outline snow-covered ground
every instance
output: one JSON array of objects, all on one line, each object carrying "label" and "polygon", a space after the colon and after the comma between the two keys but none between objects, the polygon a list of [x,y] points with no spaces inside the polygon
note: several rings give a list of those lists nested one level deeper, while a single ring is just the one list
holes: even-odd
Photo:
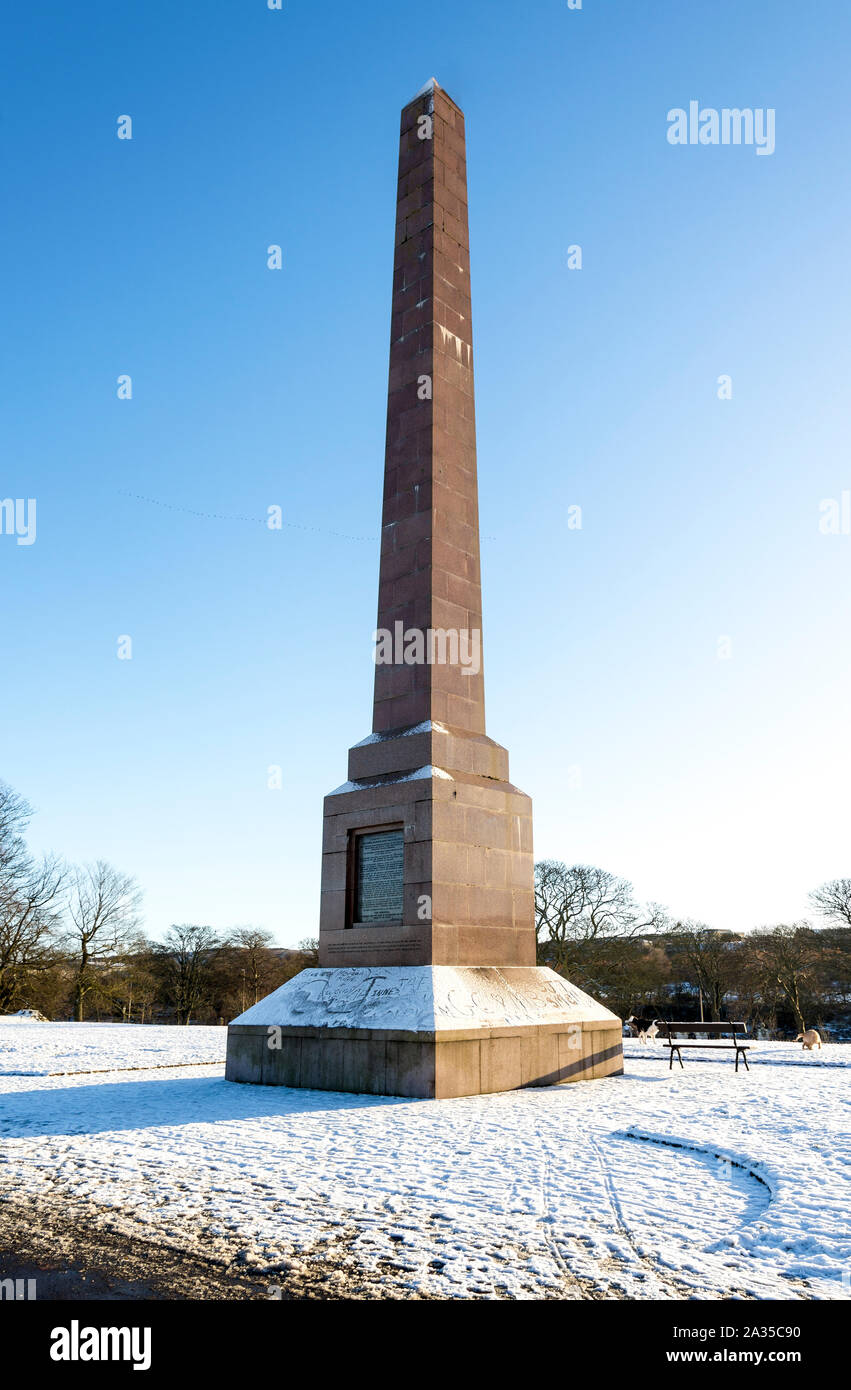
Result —
[{"label": "snow-covered ground", "polygon": [[417,1292],[458,1297],[785,1298],[847,1298],[851,1289],[851,1122],[851,1047],[829,1046],[813,1057],[791,1044],[755,1044],[751,1072],[735,1074],[730,1053],[688,1053],[684,1072],[669,1073],[662,1045],[628,1043],[625,1077],[485,1097],[429,1102],[227,1084],[218,1065],[106,1074],[100,1070],[222,1058],[224,1029],[0,1023],[0,1194],[30,1200],[156,1240],[224,1256],[239,1248],[247,1265],[274,1281],[278,1270],[324,1262],[339,1281],[381,1278],[387,1297]]},{"label": "snow-covered ground", "polygon": [[96,1023],[38,1023],[15,1016],[0,1017],[0,1076],[18,1075],[35,1076],[169,1066],[196,1063],[224,1062],[226,1047],[226,1027],[182,1027]]}]

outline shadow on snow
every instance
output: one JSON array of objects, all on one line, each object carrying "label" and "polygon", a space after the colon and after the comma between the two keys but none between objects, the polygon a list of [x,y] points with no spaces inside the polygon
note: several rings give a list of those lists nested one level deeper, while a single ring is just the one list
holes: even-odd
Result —
[{"label": "shadow on snow", "polygon": [[139,1081],[129,1079],[123,1082],[64,1086],[60,1088],[3,1094],[0,1112],[0,1139],[30,1138],[36,1135],[67,1135],[106,1133],[164,1126],[175,1126],[303,1115],[328,1111],[429,1103],[403,1098],[313,1091],[230,1083],[221,1078],[197,1078]]}]

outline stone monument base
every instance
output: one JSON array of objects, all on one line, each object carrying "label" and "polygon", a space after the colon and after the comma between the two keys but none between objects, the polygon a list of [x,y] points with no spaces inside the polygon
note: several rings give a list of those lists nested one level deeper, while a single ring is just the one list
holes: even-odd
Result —
[{"label": "stone monument base", "polygon": [[461,1097],[617,1075],[623,1072],[622,1025],[618,1017],[546,967],[410,966],[307,969],[234,1020],[228,1028],[226,1077],[230,1081],[331,1091],[427,1098]]}]

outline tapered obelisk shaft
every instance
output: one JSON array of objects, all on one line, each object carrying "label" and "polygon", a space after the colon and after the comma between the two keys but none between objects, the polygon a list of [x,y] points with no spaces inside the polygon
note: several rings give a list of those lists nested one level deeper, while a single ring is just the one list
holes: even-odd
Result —
[{"label": "tapered obelisk shaft", "polygon": [[463,113],[434,81],[402,111],[400,142],[378,619],[378,630],[391,633],[442,631],[457,635],[470,660],[381,663],[376,668],[373,729],[379,733],[433,719],[467,733],[484,734],[484,687],[481,657],[481,603],[465,132]]}]

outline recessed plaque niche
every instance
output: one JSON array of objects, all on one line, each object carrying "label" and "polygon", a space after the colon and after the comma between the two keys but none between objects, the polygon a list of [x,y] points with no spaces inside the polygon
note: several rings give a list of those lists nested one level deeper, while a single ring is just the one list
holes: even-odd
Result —
[{"label": "recessed plaque niche", "polygon": [[355,925],[371,925],[395,922],[401,924],[403,916],[403,878],[404,840],[403,829],[398,829],[355,834],[353,847],[354,897],[352,918]]}]

